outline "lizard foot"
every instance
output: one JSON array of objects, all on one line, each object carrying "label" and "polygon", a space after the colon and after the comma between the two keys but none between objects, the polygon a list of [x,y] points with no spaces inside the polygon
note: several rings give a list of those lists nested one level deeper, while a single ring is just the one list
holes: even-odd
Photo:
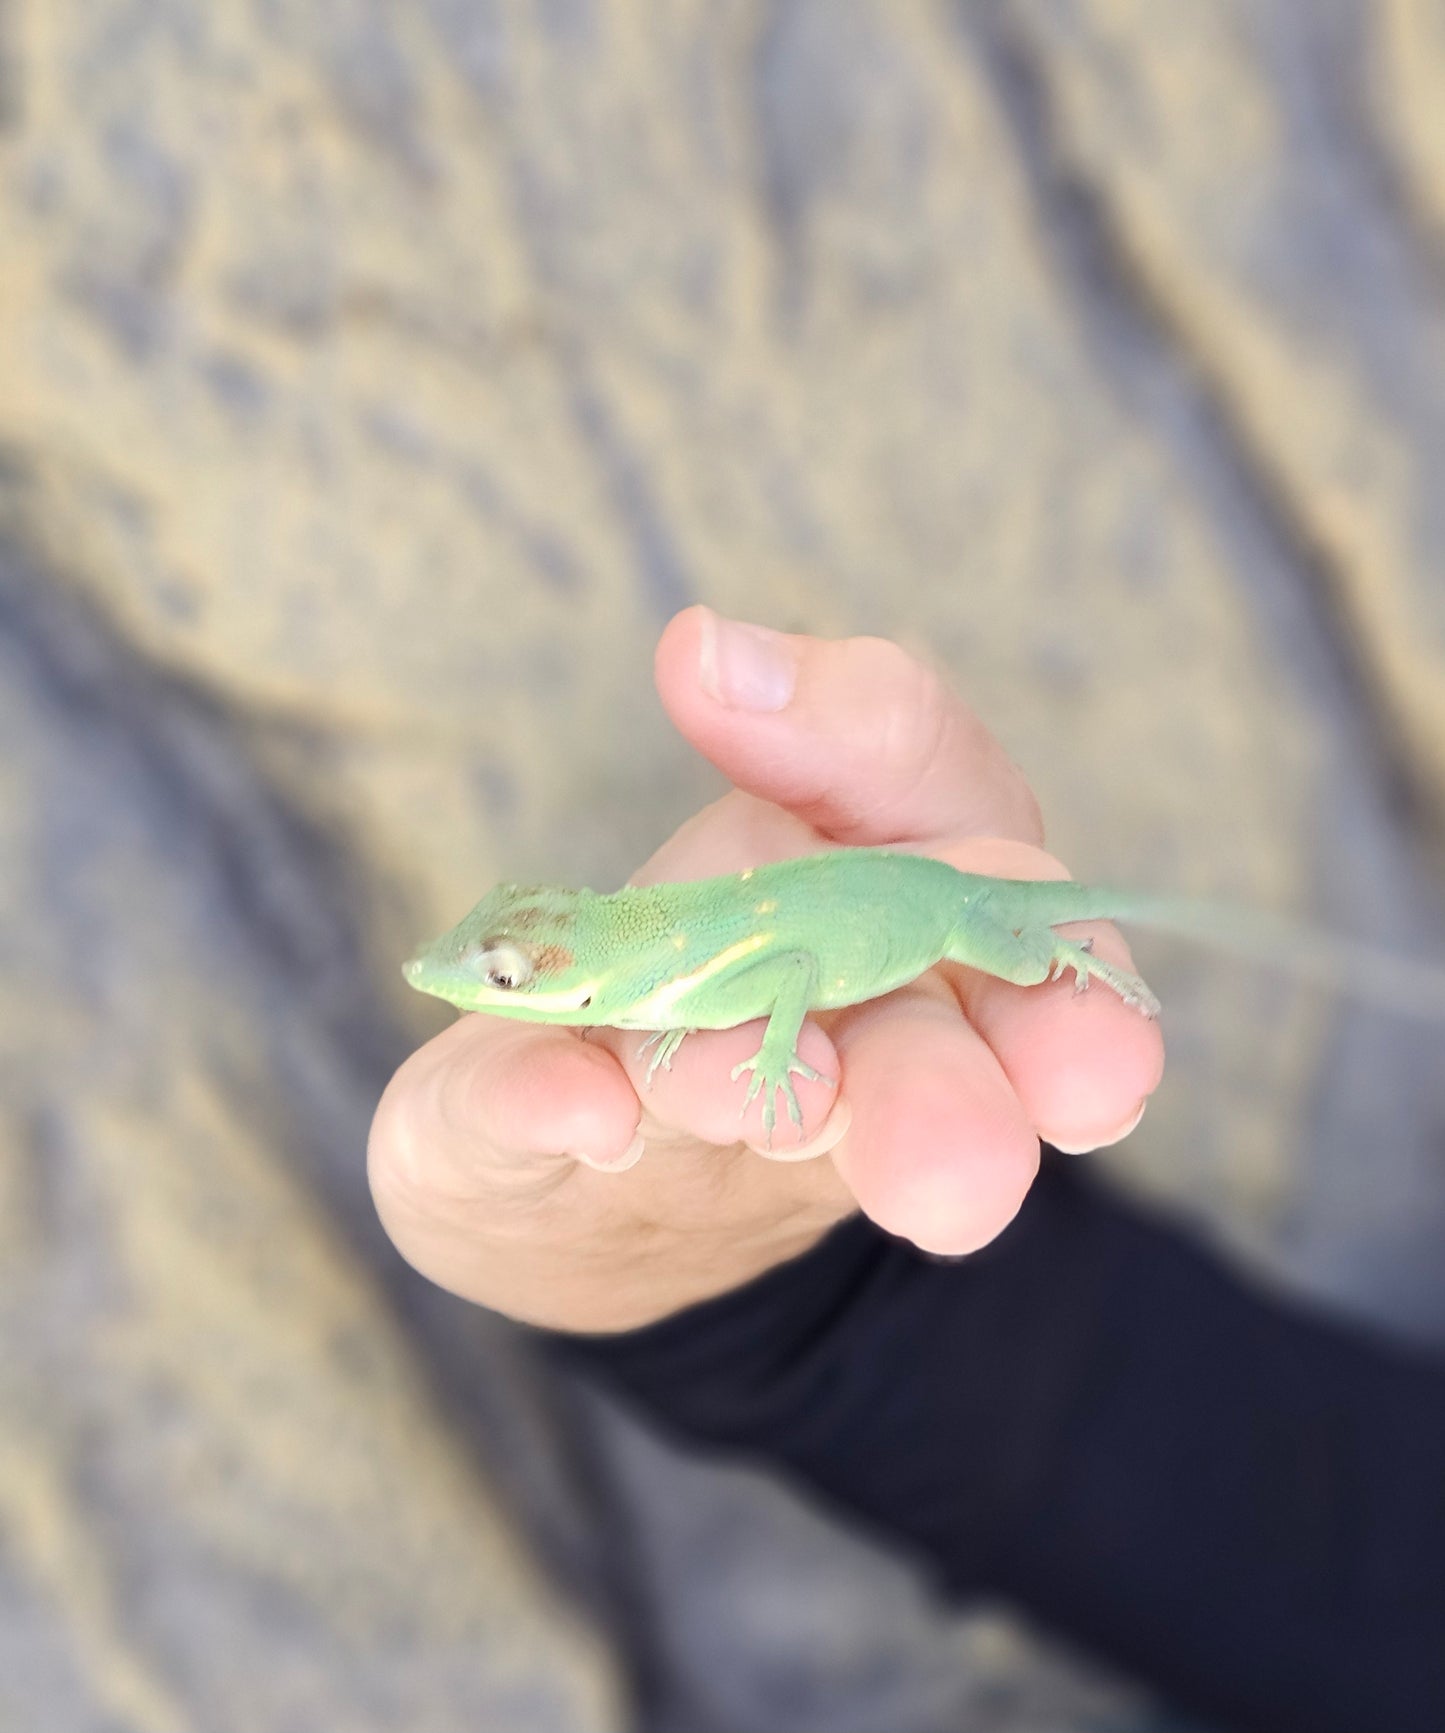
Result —
[{"label": "lizard foot", "polygon": [[1074,971],[1076,993],[1085,991],[1091,977],[1097,977],[1117,993],[1124,1001],[1150,1019],[1157,1017],[1161,1009],[1159,1000],[1140,977],[1094,956],[1093,939],[1073,940],[1055,938],[1048,979],[1059,980],[1068,968]]},{"label": "lizard foot", "polygon": [[656,1069],[670,1070],[673,1057],[687,1036],[695,1031],[686,1028],[678,1029],[657,1030],[649,1034],[639,1046],[637,1055],[640,1060],[649,1047],[655,1048],[642,1081],[644,1091],[650,1089]]},{"label": "lizard foot", "polygon": [[745,1073],[751,1073],[741,1112],[746,1113],[748,1106],[761,1092],[763,1099],[762,1114],[766,1145],[770,1150],[776,1118],[775,1092],[783,1095],[789,1119],[797,1129],[802,1130],[802,1114],[792,1079],[792,1073],[835,1088],[836,1080],[821,1073],[801,1059],[794,1049],[784,1054],[770,1045],[765,1034],[762,1045],[754,1055],[733,1067],[731,1076],[734,1081]]}]

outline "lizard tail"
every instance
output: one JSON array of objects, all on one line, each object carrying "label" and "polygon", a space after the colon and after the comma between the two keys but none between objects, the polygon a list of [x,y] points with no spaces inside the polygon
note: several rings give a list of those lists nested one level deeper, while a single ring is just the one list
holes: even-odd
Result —
[{"label": "lizard tail", "polygon": [[1421,962],[1257,908],[1176,896],[1133,892],[1061,880],[1050,887],[1054,895],[1040,899],[1038,883],[1031,886],[1030,922],[1052,925],[1074,920],[1107,919],[1158,930],[1234,954],[1247,961],[1351,996],[1403,1016],[1445,1021],[1445,966]]}]

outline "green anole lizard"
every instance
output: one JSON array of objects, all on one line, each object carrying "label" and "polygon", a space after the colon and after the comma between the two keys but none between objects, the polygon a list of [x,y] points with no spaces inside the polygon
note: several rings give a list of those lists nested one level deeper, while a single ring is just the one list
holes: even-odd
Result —
[{"label": "green anole lizard", "polygon": [[1095,956],[1090,943],[1055,932],[1061,922],[1115,918],[1160,926],[1333,982],[1341,980],[1399,1011],[1445,1016],[1445,973],[1307,931],[1258,911],[1058,880],[1013,880],[965,873],[935,859],[870,847],[829,851],[699,881],[631,887],[609,894],[552,887],[499,886],[454,927],[403,966],[409,984],[461,1008],[535,1022],[649,1031],[648,1085],[658,1067],[668,1067],[687,1034],[767,1018],[760,1047],[731,1074],[750,1074],[742,1111],[763,1092],[763,1124],[770,1143],[780,1093],[794,1126],[802,1123],[792,1075],[834,1084],[800,1059],[796,1044],[808,1011],[849,1005],[884,995],[947,959],[1027,987],[1073,972],[1078,991],[1096,977],[1145,1016],[1157,1016],[1160,1004],[1142,979]]}]

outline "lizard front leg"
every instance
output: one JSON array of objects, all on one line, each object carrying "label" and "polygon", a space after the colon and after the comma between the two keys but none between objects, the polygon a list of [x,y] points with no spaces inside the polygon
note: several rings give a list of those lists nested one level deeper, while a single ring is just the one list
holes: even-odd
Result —
[{"label": "lizard front leg", "polygon": [[816,992],[817,960],[810,951],[795,950],[774,955],[750,965],[745,972],[750,996],[772,1002],[759,1050],[731,1070],[732,1079],[751,1073],[741,1112],[745,1111],[760,1091],[763,1097],[762,1116],[767,1146],[771,1148],[773,1127],[776,1123],[775,1091],[783,1095],[791,1122],[801,1130],[802,1114],[792,1079],[793,1074],[834,1086],[837,1080],[826,1077],[801,1059],[796,1049],[800,1031]]},{"label": "lizard front leg", "polygon": [[642,1082],[644,1091],[650,1089],[655,1072],[659,1069],[670,1070],[673,1058],[687,1036],[696,1032],[694,1028],[672,1028],[654,1031],[646,1036],[638,1049],[639,1060],[651,1046],[654,1050]]}]

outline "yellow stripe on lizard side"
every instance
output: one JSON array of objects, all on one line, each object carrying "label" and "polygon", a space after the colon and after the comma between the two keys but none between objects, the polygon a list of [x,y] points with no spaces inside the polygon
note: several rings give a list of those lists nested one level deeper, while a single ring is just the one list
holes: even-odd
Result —
[{"label": "yellow stripe on lizard side", "polygon": [[669,1015],[678,1001],[733,965],[767,946],[771,942],[768,934],[753,934],[724,949],[690,973],[665,982],[629,1012],[629,1021],[635,1020],[638,1027],[652,1026],[646,1020]]}]

